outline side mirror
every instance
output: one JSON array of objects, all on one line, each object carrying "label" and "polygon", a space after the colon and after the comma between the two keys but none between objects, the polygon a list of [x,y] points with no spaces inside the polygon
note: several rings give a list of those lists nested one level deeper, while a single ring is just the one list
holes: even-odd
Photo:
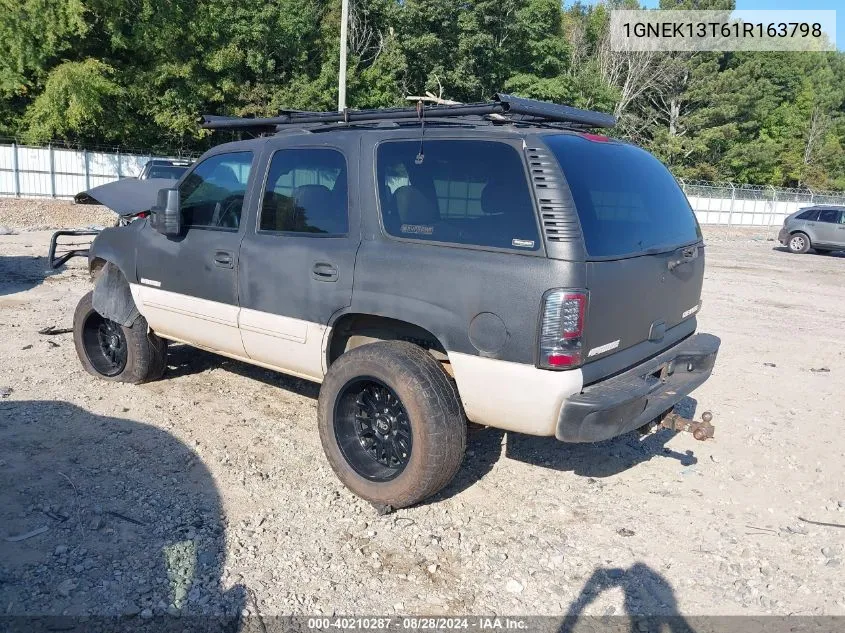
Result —
[{"label": "side mirror", "polygon": [[181,215],[179,191],[177,188],[159,190],[156,205],[151,209],[153,217],[154,228],[160,233],[166,236],[178,236],[181,232]]}]

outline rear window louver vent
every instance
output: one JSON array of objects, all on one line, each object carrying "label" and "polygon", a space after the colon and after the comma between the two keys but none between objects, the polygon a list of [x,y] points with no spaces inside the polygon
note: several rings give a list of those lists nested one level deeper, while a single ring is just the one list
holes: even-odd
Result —
[{"label": "rear window louver vent", "polygon": [[526,148],[526,152],[533,188],[538,204],[544,233],[547,241],[556,242],[567,242],[581,239],[580,225],[569,190],[561,175],[560,169],[552,154],[543,148]]}]

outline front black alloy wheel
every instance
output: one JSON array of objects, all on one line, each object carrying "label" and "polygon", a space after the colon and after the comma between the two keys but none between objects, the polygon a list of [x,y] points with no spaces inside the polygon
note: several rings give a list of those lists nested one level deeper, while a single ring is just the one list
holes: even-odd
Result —
[{"label": "front black alloy wheel", "polygon": [[100,374],[111,377],[120,374],[126,366],[128,355],[128,348],[126,336],[119,324],[92,311],[84,321],[82,336],[84,349],[89,361]]},{"label": "front black alloy wheel", "polygon": [[369,375],[350,380],[342,389],[336,401],[334,416],[334,429],[338,444],[345,459],[358,474],[371,481],[380,482],[390,481],[402,472],[410,459],[413,444],[410,421],[403,403],[394,391],[382,381]]},{"label": "front black alloy wheel", "polygon": [[110,381],[131,383],[136,384],[161,377],[166,366],[167,342],[150,330],[144,316],[138,316],[131,325],[126,326],[102,316],[93,307],[93,292],[88,292],[80,300],[74,313],[73,324],[73,337],[75,349],[83,367],[88,373]]}]

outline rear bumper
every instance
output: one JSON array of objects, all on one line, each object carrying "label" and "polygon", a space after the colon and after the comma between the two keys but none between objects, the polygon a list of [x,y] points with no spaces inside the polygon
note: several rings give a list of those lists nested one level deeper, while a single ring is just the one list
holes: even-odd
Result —
[{"label": "rear bumper", "polygon": [[789,239],[789,232],[785,228],[781,228],[778,235],[778,240],[781,244],[786,245]]},{"label": "rear bumper", "polygon": [[565,399],[561,408],[555,434],[558,440],[568,442],[593,442],[608,439],[638,428],[671,408],[692,391],[706,381],[712,371],[721,340],[710,334],[696,334],[655,357],[621,374],[586,387],[579,393]]}]

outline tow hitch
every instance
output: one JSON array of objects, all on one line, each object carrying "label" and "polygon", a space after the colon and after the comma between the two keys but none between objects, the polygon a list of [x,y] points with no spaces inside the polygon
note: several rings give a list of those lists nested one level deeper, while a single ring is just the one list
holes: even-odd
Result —
[{"label": "tow hitch", "polygon": [[670,412],[660,420],[659,425],[668,429],[679,432],[691,432],[694,438],[701,441],[714,437],[715,428],[712,424],[713,414],[709,411],[705,411],[701,417],[701,421],[697,421],[685,418],[674,412]]}]

